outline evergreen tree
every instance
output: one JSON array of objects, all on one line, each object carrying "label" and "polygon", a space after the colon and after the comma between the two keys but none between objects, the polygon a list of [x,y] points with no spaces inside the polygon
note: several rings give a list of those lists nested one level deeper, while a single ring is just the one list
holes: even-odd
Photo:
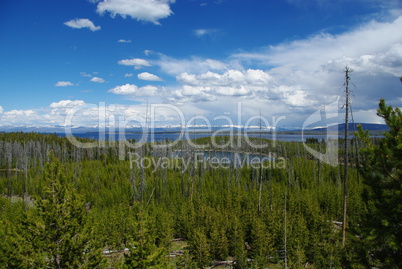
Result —
[{"label": "evergreen tree", "polygon": [[210,255],[210,247],[208,243],[207,238],[204,231],[202,229],[198,230],[195,230],[190,242],[190,249],[196,262],[197,262],[199,268],[203,268],[211,262]]},{"label": "evergreen tree", "polygon": [[[164,268],[163,259],[163,255],[165,252],[165,248],[157,246],[156,242],[158,239],[156,235],[156,229],[153,225],[153,223],[149,221],[149,216],[145,213],[141,209],[133,223],[136,227],[136,231],[132,237],[126,240],[130,242],[128,246],[129,252],[124,254],[124,268],[136,268],[140,269],[153,268]],[[129,234],[128,237],[131,237]]]},{"label": "evergreen tree", "polygon": [[389,131],[384,133],[385,138],[377,144],[372,143],[369,137],[368,131],[363,131],[360,125],[358,136],[361,138],[365,145],[362,151],[364,159],[364,164],[361,170],[368,188],[364,195],[367,206],[367,214],[363,232],[365,236],[365,244],[369,246],[369,251],[377,266],[381,266],[389,268],[402,268],[402,226],[401,222],[402,210],[402,114],[400,109],[387,106],[383,98],[379,103],[379,108],[377,111],[377,115],[383,118],[389,127]]},{"label": "evergreen tree", "polygon": [[96,246],[96,241],[91,235],[91,228],[87,224],[88,219],[83,200],[71,183],[64,176],[62,164],[50,154],[51,161],[46,165],[43,177],[44,189],[42,196],[35,196],[34,207],[26,211],[25,217],[20,226],[20,233],[25,243],[29,244],[31,253],[30,257],[25,258],[38,262],[44,261],[47,268],[98,268],[102,262],[101,250]]},{"label": "evergreen tree", "polygon": [[20,220],[23,208],[20,204],[13,205],[9,202],[6,204],[0,202],[0,204],[4,210],[0,215],[0,268],[41,268],[45,267],[45,262],[41,253],[32,252],[32,248],[25,238],[22,237],[21,233],[18,229],[18,225],[16,225]]}]

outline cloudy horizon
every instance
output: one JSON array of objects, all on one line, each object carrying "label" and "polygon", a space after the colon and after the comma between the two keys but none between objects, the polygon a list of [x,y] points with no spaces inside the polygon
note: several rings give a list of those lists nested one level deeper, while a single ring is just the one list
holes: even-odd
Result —
[{"label": "cloudy horizon", "polygon": [[[73,3],[65,0],[37,4],[6,0],[1,6],[0,33],[5,41],[0,44],[0,87],[2,91],[0,102],[0,127],[37,126],[96,126],[102,113],[110,125],[129,119],[140,122],[146,118],[150,106],[156,107],[152,116],[156,125],[165,126],[180,123],[181,112],[186,122],[196,115],[216,125],[226,125],[231,121],[237,125],[246,125],[248,119],[261,114],[271,125],[300,128],[310,115],[334,102],[338,102],[338,122],[342,121],[345,67],[352,68],[351,81],[353,117],[355,122],[383,123],[376,113],[379,98],[385,98],[388,104],[401,107],[402,103],[402,37],[402,4],[398,1],[391,1],[386,5],[377,0],[333,1],[312,1],[308,3],[292,0],[250,5],[245,1],[103,0],[94,1],[80,0]],[[80,111],[74,123],[67,121],[74,109]]]}]

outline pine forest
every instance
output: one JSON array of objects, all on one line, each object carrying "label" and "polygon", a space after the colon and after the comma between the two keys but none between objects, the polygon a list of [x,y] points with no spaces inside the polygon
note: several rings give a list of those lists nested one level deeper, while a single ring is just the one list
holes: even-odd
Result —
[{"label": "pine forest", "polygon": [[[81,143],[96,143],[96,147],[75,147],[67,138],[52,134],[12,132],[0,134],[0,268],[402,268],[402,195],[401,191],[402,161],[402,115],[399,109],[388,106],[382,99],[379,104],[378,115],[384,119],[389,128],[382,138],[371,138],[368,132],[360,128],[353,139],[346,141],[349,146],[345,152],[344,139],[339,138],[336,165],[321,161],[306,150],[306,146],[324,154],[330,141],[306,140],[304,144],[300,142],[284,142],[253,138],[248,141],[264,147],[250,147],[243,137],[220,136],[200,138],[189,141],[183,140],[171,146],[167,146],[171,141],[145,143],[135,148],[125,148],[123,159],[121,144],[117,141],[99,141],[77,138]],[[345,167],[348,166],[347,199],[347,222],[343,223],[345,187],[344,183]],[[245,153],[253,155],[258,161],[244,160]],[[231,157],[222,162],[223,152],[232,152]],[[236,151],[240,165],[233,162]],[[342,238],[343,227],[347,238]]]}]

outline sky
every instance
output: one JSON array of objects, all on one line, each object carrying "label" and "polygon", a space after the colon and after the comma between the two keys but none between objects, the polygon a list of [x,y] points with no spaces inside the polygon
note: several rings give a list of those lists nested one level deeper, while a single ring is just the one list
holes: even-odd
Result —
[{"label": "sky", "polygon": [[379,99],[384,97],[389,105],[402,106],[402,30],[402,0],[153,0],[0,0],[0,129],[34,126],[44,128],[54,126],[102,126],[117,128],[140,126],[152,121],[155,126],[190,125],[254,125],[263,118],[264,126],[301,128],[307,124],[317,126],[342,120],[344,99],[345,67],[354,71],[350,73],[351,104],[354,122],[383,123],[376,113]]}]

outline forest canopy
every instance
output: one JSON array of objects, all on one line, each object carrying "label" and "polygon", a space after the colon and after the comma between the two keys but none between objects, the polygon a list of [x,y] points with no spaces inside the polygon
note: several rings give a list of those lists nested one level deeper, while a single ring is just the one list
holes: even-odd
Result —
[{"label": "forest canopy", "polygon": [[[359,155],[355,146],[349,148],[349,164],[342,163],[343,150],[339,149],[339,165],[331,166],[316,159],[298,142],[275,142],[264,140],[269,146],[261,150],[242,148],[257,156],[271,156],[270,165],[253,165],[215,167],[195,162],[193,150],[184,140],[173,148],[158,148],[152,143],[145,144],[131,152],[154,161],[147,167],[131,165],[129,156],[120,161],[118,144],[112,141],[104,141],[94,148],[78,148],[70,144],[67,138],[52,134],[22,133],[0,133],[0,252],[0,267],[5,268],[199,268],[228,265],[237,268],[337,268],[341,267],[362,268],[373,266],[380,268],[401,268],[401,218],[402,118],[400,109],[387,106],[382,99],[377,112],[391,129],[380,139],[373,139],[361,127],[356,139],[351,139],[348,143],[358,143]],[[343,248],[341,238],[343,165],[349,165],[349,198],[347,242]],[[177,159],[176,150],[181,150],[183,159],[175,160],[175,165],[154,167],[160,158]],[[306,143],[318,151],[325,152],[325,142],[311,139]],[[193,140],[193,144],[209,145],[208,138]],[[209,147],[209,154],[220,155],[219,151]],[[279,162],[279,155],[285,159],[282,166],[272,164]],[[220,144],[224,145],[228,137],[219,137]],[[184,170],[181,161],[190,163]]]}]

